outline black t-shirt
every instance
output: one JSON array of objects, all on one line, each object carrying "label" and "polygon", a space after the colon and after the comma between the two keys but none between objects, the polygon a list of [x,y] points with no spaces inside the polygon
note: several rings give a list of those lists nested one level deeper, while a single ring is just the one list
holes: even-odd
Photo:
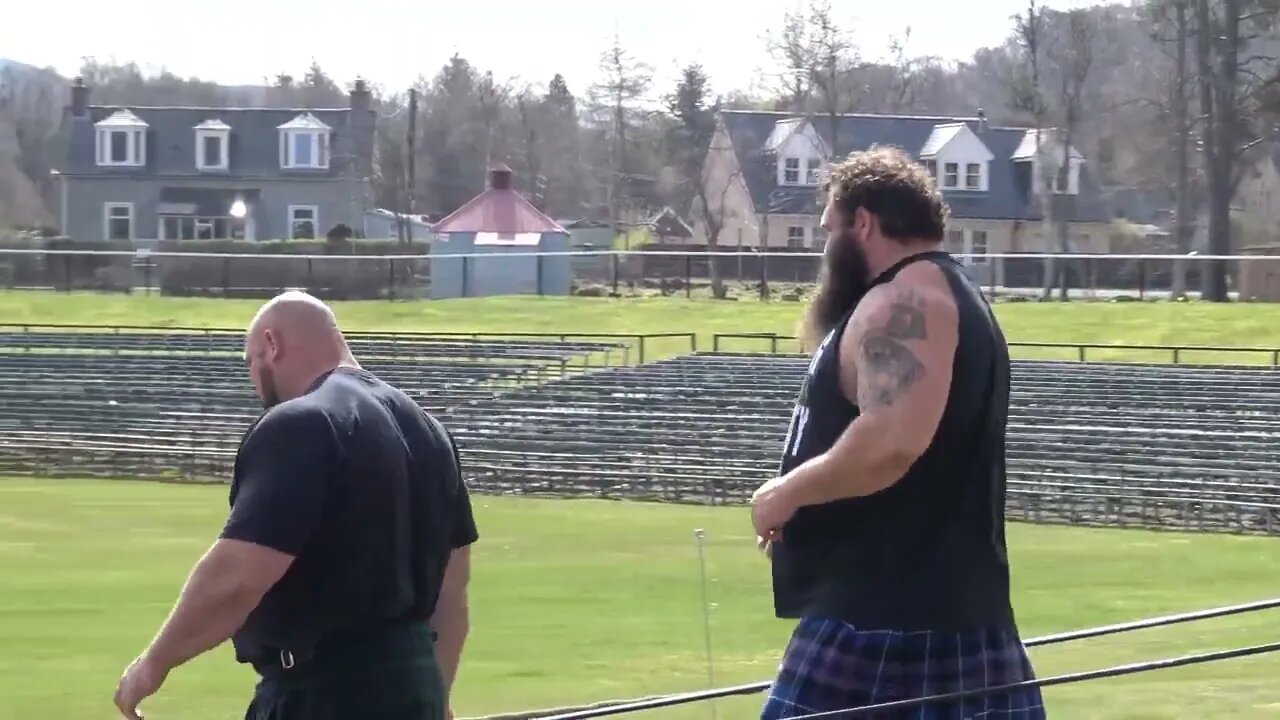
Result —
[{"label": "black t-shirt", "polygon": [[307,394],[272,408],[244,435],[237,457],[230,494],[231,512],[220,537],[259,544],[296,557],[295,562],[258,605],[233,639],[240,661],[255,661],[284,650],[305,652],[327,635],[377,627],[403,620],[427,620],[433,613],[451,552],[479,539],[455,444],[446,429],[406,395],[363,370],[341,368],[321,377]]}]

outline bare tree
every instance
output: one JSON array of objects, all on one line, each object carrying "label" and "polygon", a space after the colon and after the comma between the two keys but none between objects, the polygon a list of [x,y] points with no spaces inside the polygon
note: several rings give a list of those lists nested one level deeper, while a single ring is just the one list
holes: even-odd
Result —
[{"label": "bare tree", "polygon": [[[1044,11],[1038,7],[1035,0],[1029,0],[1026,14],[1015,16],[1015,39],[1022,56],[1019,64],[1013,66],[1009,81],[1010,109],[1032,117],[1034,128],[1034,159],[1030,190],[1030,201],[1039,205],[1042,219],[1042,236],[1047,239],[1053,216],[1054,204],[1048,200],[1052,197],[1052,185],[1046,174],[1042,172],[1042,142],[1048,109],[1042,84],[1041,70],[1044,52],[1042,42],[1044,23]],[[1048,296],[1052,281],[1054,265],[1052,258],[1045,258],[1043,271],[1044,279],[1043,298]]]},{"label": "bare tree", "polygon": [[617,227],[621,226],[620,208],[626,193],[625,181],[629,174],[629,129],[639,111],[637,104],[647,96],[652,80],[652,68],[637,60],[622,46],[620,38],[615,35],[613,42],[602,54],[600,67],[603,79],[591,87],[590,96],[597,109],[608,113],[611,144],[609,173],[606,182],[607,200],[611,222]]},{"label": "bare tree", "polygon": [[784,12],[782,28],[778,36],[766,35],[767,49],[775,65],[782,102],[793,112],[808,113],[813,91],[813,78],[816,70],[813,46],[810,40],[809,23],[804,10],[794,9]]},{"label": "bare tree", "polygon": [[727,295],[720,266],[720,257],[715,254],[720,246],[720,236],[727,224],[739,219],[728,196],[736,187],[741,188],[741,167],[738,163],[732,144],[722,124],[718,124],[706,152],[702,154],[698,169],[698,180],[695,185],[694,212],[695,223],[704,229],[709,257],[709,272],[713,296],[718,299],[724,299]]},{"label": "bare tree", "polygon": [[830,0],[811,0],[808,11],[809,34],[812,58],[812,85],[818,92],[822,109],[827,115],[829,126],[829,141],[833,152],[839,152],[839,115],[853,111],[855,106],[854,90],[846,81],[848,73],[857,63],[856,49],[848,33],[833,17]]},{"label": "bare tree", "polygon": [[[1083,110],[1082,103],[1085,86],[1097,58],[1101,29],[1089,10],[1075,9],[1065,14],[1065,37],[1056,35],[1045,51],[1051,71],[1057,78],[1057,113],[1061,121],[1055,142],[1060,143],[1059,156],[1054,166],[1056,176],[1049,201],[1056,206],[1054,214],[1058,251],[1064,254],[1070,253],[1070,223],[1074,218],[1074,195],[1068,193],[1073,162],[1072,154]],[[1068,281],[1065,265],[1058,270],[1059,299],[1064,301],[1068,300]],[[1049,281],[1047,277],[1045,291],[1047,295]]]},{"label": "bare tree", "polygon": [[[1191,112],[1193,78],[1189,65],[1189,44],[1192,33],[1192,19],[1190,13],[1190,0],[1151,0],[1146,9],[1147,21],[1151,23],[1151,36],[1172,63],[1161,97],[1154,101],[1159,113],[1168,116],[1171,122],[1171,137],[1174,184],[1174,240],[1178,255],[1187,255],[1191,249],[1193,214],[1191,165],[1192,135],[1195,122]],[[1185,298],[1187,276],[1185,259],[1174,262],[1172,281],[1172,298]]]},{"label": "bare tree", "polygon": [[[1269,104],[1280,78],[1276,57],[1260,51],[1261,45],[1274,26],[1278,9],[1272,0],[1196,0],[1195,14],[1196,36],[1196,62],[1200,100],[1202,149],[1208,205],[1208,250],[1211,255],[1227,255],[1232,251],[1231,204],[1254,146],[1273,139],[1274,109]],[[1224,303],[1228,298],[1227,267],[1224,260],[1210,260],[1201,276],[1203,299]]]}]

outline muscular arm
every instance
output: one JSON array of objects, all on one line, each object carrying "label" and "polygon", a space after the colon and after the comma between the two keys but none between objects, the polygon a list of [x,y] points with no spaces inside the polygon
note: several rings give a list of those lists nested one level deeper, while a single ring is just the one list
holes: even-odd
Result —
[{"label": "muscular arm", "polygon": [[280,579],[293,561],[293,557],[272,549],[236,540],[218,539],[195,566],[179,596],[176,606],[151,644],[143,654],[144,659],[168,670],[179,666],[226,641],[239,629],[267,591]]},{"label": "muscular arm", "polygon": [[841,383],[847,394],[852,389],[861,412],[827,452],[794,469],[785,480],[798,506],[813,505],[874,494],[895,484],[931,444],[947,403],[957,342],[957,310],[938,268],[922,264],[868,295],[855,313],[840,345]]},{"label": "muscular arm", "polygon": [[220,536],[193,569],[173,611],[143,657],[167,671],[225,642],[239,629],[270,588],[278,582],[304,548],[320,518],[328,491],[328,474],[333,446],[326,419],[318,415],[270,415],[252,430],[237,457],[237,470],[231,512]]},{"label": "muscular arm", "polygon": [[431,629],[437,634],[436,655],[446,691],[450,693],[457,673],[469,628],[468,586],[470,577],[470,546],[465,546],[453,550],[449,559],[437,605],[430,621]]}]

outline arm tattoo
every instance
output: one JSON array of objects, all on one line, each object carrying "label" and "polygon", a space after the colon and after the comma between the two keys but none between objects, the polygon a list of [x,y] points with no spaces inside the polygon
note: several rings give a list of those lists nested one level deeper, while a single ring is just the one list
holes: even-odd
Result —
[{"label": "arm tattoo", "polygon": [[912,386],[924,377],[925,368],[903,341],[922,340],[927,339],[927,333],[923,301],[909,289],[898,293],[889,306],[888,316],[883,324],[869,328],[862,335],[859,346],[858,402],[861,407],[866,408],[891,405]]}]

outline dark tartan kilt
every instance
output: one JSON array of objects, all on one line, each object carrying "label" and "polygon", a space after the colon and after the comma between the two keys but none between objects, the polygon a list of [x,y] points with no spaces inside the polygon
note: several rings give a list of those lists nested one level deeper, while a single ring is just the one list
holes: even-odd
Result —
[{"label": "dark tartan kilt", "polygon": [[[978,629],[961,632],[861,630],[841,621],[806,617],[796,626],[761,715],[762,720],[776,720],[978,688],[999,686],[1034,679],[1034,670],[1016,630]],[[1043,720],[1045,713],[1040,689],[1032,688],[856,717],[892,720]]]}]

